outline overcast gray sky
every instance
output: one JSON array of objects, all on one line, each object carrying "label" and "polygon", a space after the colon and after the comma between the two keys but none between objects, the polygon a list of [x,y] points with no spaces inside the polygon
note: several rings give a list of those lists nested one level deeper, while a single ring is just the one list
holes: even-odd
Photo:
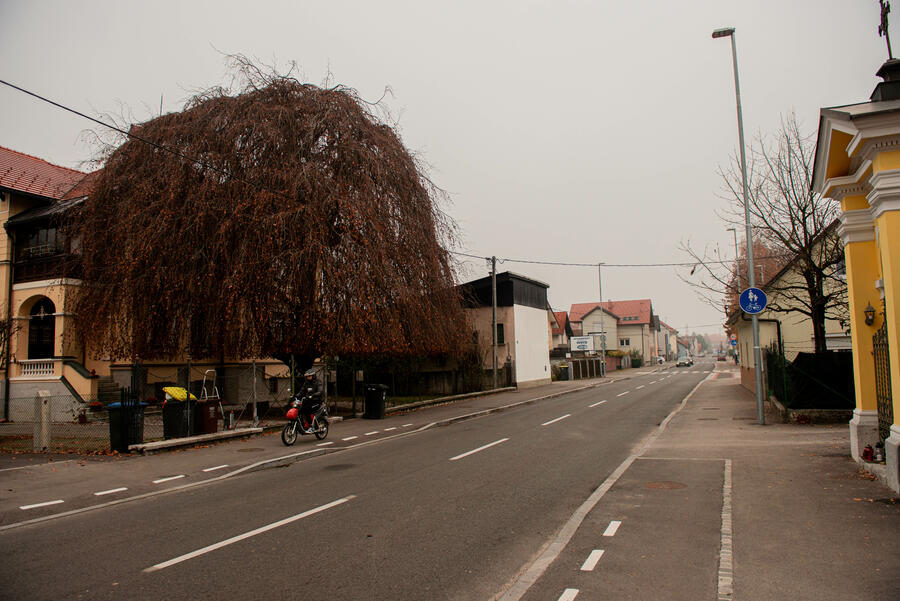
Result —
[{"label": "overcast gray sky", "polygon": [[[240,53],[283,66],[296,60],[306,81],[345,84],[372,102],[381,98],[387,85],[393,92],[386,100],[407,146],[431,166],[430,176],[452,199],[445,209],[460,226],[461,252],[520,260],[583,263],[660,263],[689,260],[677,250],[680,241],[690,239],[694,245],[718,244],[731,255],[732,238],[714,212],[722,207],[718,169],[738,147],[730,42],[710,39],[713,28],[736,26],[746,138],[777,130],[782,115],[795,110],[805,130],[816,131],[819,108],[867,100],[877,81],[874,73],[887,57],[885,42],[877,36],[879,9],[877,0],[532,1],[316,0],[286,2],[133,2],[0,0],[0,78],[95,116],[128,108],[138,122],[159,113],[179,110],[192,90],[228,82],[222,53]],[[0,145],[77,168],[95,152],[81,133],[97,126],[0,85]],[[661,319],[680,330],[718,331],[723,318],[677,278],[675,268],[605,268],[603,297],[619,300],[650,297]],[[598,299],[597,269],[507,262],[498,266],[546,282],[554,310]],[[484,261],[469,261],[464,279],[487,275]]]}]

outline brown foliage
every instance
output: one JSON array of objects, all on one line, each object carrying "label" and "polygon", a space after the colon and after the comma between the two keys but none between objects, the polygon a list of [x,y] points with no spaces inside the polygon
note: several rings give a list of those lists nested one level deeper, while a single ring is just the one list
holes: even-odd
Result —
[{"label": "brown foliage", "polygon": [[455,293],[453,266],[445,247],[453,236],[453,224],[437,205],[442,196],[390,126],[382,123],[352,89],[324,89],[281,75],[264,74],[246,62],[239,63],[243,83],[238,94],[217,87],[194,96],[183,110],[132,127],[132,137],[110,152],[88,199],[69,225],[82,244],[84,285],[76,301],[76,326],[90,348],[121,358],[164,358],[188,351],[195,357],[222,355],[233,357],[335,354],[357,355],[448,352],[457,349],[465,330],[463,312]]}]

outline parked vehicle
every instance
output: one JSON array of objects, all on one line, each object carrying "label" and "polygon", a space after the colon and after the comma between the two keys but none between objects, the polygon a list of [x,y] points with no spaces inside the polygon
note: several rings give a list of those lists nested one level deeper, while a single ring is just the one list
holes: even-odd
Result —
[{"label": "parked vehicle", "polygon": [[723,353],[719,353],[717,356],[717,361],[726,361],[726,355]]},{"label": "parked vehicle", "polygon": [[299,435],[314,434],[317,439],[322,440],[327,436],[329,428],[328,412],[327,405],[321,398],[315,398],[299,395],[294,396],[289,404],[289,408],[286,416],[289,421],[283,428],[281,436],[283,443],[288,446],[293,445],[296,441]]}]

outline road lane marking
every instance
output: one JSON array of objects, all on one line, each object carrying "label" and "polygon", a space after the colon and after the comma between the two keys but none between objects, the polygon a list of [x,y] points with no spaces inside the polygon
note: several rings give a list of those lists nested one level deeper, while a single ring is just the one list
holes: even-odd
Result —
[{"label": "road lane marking", "polygon": [[92,493],[96,496],[102,496],[116,493],[126,491],[129,489],[126,487],[119,487],[121,488],[116,488],[98,492]]},{"label": "road lane marking", "polygon": [[721,536],[719,558],[717,601],[733,598],[733,535],[732,512],[732,459],[726,459],[724,469],[723,494],[723,502],[721,518]]},{"label": "road lane marking", "polygon": [[509,440],[509,438],[504,438],[493,442],[454,457],[450,458],[450,461],[455,461],[469,456],[487,449],[496,445],[500,444]]},{"label": "road lane marking", "polygon": [[655,381],[653,381],[648,384],[650,385],[655,384],[659,381],[657,380]]},{"label": "road lane marking", "polygon": [[152,481],[153,484],[158,484],[178,479],[183,478],[186,476],[184,475],[175,475],[177,476],[173,476],[167,477]]},{"label": "road lane marking", "polygon": [[229,467],[229,464],[223,464],[221,465],[203,469],[202,471],[205,472],[210,472]]},{"label": "road lane marking", "polygon": [[620,397],[629,394],[630,391],[625,391],[625,392],[618,394],[617,397]]},{"label": "road lane marking", "polygon": [[600,559],[604,553],[604,550],[600,549],[592,551],[584,563],[581,567],[581,571],[593,571]]},{"label": "road lane marking", "polygon": [[609,524],[605,531],[604,530],[603,536],[608,537],[616,536],[615,535],[622,522],[617,520],[612,520]]},{"label": "road lane marking", "polygon": [[373,431],[363,434],[366,436],[371,436],[379,433],[379,431]]},{"label": "road lane marking", "polygon": [[387,432],[392,431],[398,429],[395,427],[391,427],[389,428],[385,428],[385,432]]},{"label": "road lane marking", "polygon": [[603,404],[607,402],[606,400],[602,400],[589,406],[589,408],[593,408]]},{"label": "road lane marking", "polygon": [[350,437],[343,438],[342,441],[350,441],[358,438],[358,436],[348,436]]},{"label": "road lane marking", "polygon": [[579,593],[579,589],[573,589],[569,588],[564,591],[562,595],[558,599],[558,601],[572,601],[576,598]]},{"label": "road lane marking", "polygon": [[60,504],[64,502],[63,500],[56,500],[40,503],[28,505],[20,506],[20,510],[26,510],[48,506],[53,505]]},{"label": "road lane marking", "polygon": [[546,422],[540,425],[545,426],[561,421],[571,416],[571,414],[567,414],[562,416]]},{"label": "road lane marking", "polygon": [[319,443],[317,446],[321,447],[326,446],[332,445],[335,443],[332,441],[326,441],[328,442]]},{"label": "road lane marking", "polygon": [[638,390],[642,389],[646,386],[642,385],[640,386],[639,386],[635,389]]},{"label": "road lane marking", "polygon": [[413,425],[412,423],[407,423],[409,424],[404,424],[400,427],[409,427]]},{"label": "road lane marking", "polygon": [[225,540],[152,566],[143,570],[144,574],[160,570],[246,539],[327,510],[352,500],[356,495],[351,495],[307,511],[261,527]]}]

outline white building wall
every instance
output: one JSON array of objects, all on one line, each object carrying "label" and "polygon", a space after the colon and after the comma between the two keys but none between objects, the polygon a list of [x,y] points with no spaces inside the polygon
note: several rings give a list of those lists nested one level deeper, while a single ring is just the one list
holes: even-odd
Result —
[{"label": "white building wall", "polygon": [[[515,338],[514,347],[515,374],[518,386],[526,386],[547,383],[551,381],[548,347],[549,343],[547,325],[547,318],[545,310],[517,305],[513,307],[514,334]],[[513,330],[508,333],[513,336]]]}]

